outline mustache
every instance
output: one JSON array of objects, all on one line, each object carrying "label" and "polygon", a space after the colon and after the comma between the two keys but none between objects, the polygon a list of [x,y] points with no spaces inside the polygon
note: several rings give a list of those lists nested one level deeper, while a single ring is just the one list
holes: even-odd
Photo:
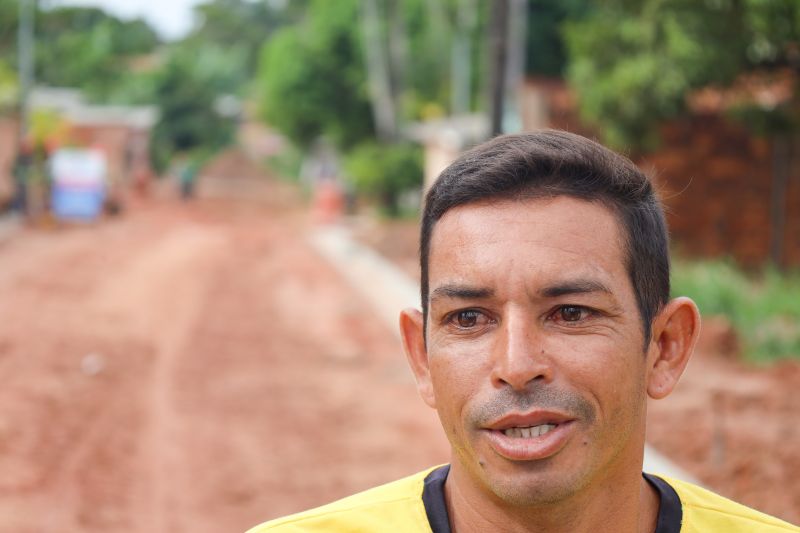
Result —
[{"label": "mustache", "polygon": [[513,412],[524,412],[534,408],[546,410],[557,411],[571,417],[591,422],[595,419],[596,415],[594,406],[577,393],[554,388],[547,385],[537,384],[528,387],[524,392],[508,387],[501,389],[488,401],[472,409],[469,417],[471,422],[480,426],[489,424]]}]

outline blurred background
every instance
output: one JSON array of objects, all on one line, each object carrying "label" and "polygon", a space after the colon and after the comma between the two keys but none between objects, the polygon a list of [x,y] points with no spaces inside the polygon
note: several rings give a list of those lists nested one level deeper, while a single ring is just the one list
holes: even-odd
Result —
[{"label": "blurred background", "polygon": [[0,0],[0,381],[0,532],[241,531],[263,520],[298,511],[448,460],[448,447],[434,414],[418,399],[400,347],[394,316],[417,299],[417,219],[425,187],[462,151],[497,134],[553,127],[588,135],[628,155],[653,177],[668,210],[674,253],[673,293],[694,297],[705,317],[701,343],[684,379],[669,400],[650,404],[647,442],[692,478],[724,495],[796,523],[800,521],[800,397],[800,3],[793,0],[616,0],[600,3],[583,0],[169,0]]}]

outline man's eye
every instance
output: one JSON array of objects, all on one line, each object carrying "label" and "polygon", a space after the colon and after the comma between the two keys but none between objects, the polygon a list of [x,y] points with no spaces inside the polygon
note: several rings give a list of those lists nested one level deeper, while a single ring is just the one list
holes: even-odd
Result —
[{"label": "man's eye", "polygon": [[453,317],[453,319],[457,326],[461,328],[471,328],[476,326],[482,315],[480,311],[472,310],[458,311]]},{"label": "man's eye", "polygon": [[588,310],[582,307],[576,306],[561,306],[556,313],[556,318],[566,322],[576,322],[585,318],[588,314]]}]

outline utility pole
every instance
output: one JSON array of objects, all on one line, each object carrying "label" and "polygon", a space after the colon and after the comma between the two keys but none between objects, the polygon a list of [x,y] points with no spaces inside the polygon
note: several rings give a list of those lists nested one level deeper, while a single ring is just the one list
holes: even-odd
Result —
[{"label": "utility pole", "polygon": [[489,38],[490,42],[489,63],[490,134],[493,137],[502,133],[505,95],[508,37],[509,0],[492,0],[489,25]]},{"label": "utility pole", "polygon": [[34,21],[36,0],[19,0],[18,56],[18,72],[20,93],[19,102],[19,140],[21,145],[28,133],[29,123],[29,97],[34,81]]},{"label": "utility pole", "polygon": [[528,4],[528,0],[510,0],[507,27],[507,45],[505,81],[505,98],[503,108],[503,133],[511,133],[521,131],[522,127],[520,93],[525,74],[526,45]]},{"label": "utility pole", "polygon": [[463,115],[469,113],[471,100],[472,74],[471,70],[472,56],[471,39],[476,20],[476,7],[475,0],[460,0],[457,5],[457,21],[455,26],[451,62],[451,115]]},{"label": "utility pole", "polygon": [[34,21],[36,5],[36,0],[18,0],[18,16],[19,20],[18,33],[18,72],[19,94],[19,117],[17,151],[16,160],[14,164],[15,208],[21,213],[27,213],[27,198],[28,180],[32,163],[32,154],[28,152],[31,146],[25,146],[29,132],[30,115],[29,102],[30,93],[34,82]]},{"label": "utility pole", "polygon": [[365,45],[365,51],[368,81],[376,131],[379,138],[384,141],[396,141],[398,132],[397,112],[394,98],[392,92],[390,68],[382,27],[382,14],[376,0],[361,0],[361,22]]}]

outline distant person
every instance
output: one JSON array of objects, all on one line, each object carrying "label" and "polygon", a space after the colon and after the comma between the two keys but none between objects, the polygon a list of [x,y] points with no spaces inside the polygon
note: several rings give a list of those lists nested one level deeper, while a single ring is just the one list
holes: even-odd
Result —
[{"label": "distant person", "polygon": [[181,198],[184,200],[188,200],[194,197],[195,185],[200,164],[195,158],[187,158],[179,165],[178,174]]},{"label": "distant person", "polygon": [[14,178],[14,189],[13,208],[19,213],[23,214],[27,213],[27,195],[28,183],[31,175],[33,164],[33,149],[31,144],[23,142],[20,146],[14,161],[12,169],[12,174]]},{"label": "distant person", "polygon": [[700,327],[699,309],[688,297],[670,298],[668,240],[662,208],[648,179],[627,159],[583,137],[560,131],[549,130],[499,137],[465,153],[439,176],[427,195],[421,227],[422,310],[408,309],[401,313],[400,324],[405,350],[423,400],[437,411],[451,446],[451,462],[312,510],[265,523],[250,532],[591,532],[796,532],[800,529],[686,482],[642,471],[647,398],[662,399],[674,389],[693,351]]}]

